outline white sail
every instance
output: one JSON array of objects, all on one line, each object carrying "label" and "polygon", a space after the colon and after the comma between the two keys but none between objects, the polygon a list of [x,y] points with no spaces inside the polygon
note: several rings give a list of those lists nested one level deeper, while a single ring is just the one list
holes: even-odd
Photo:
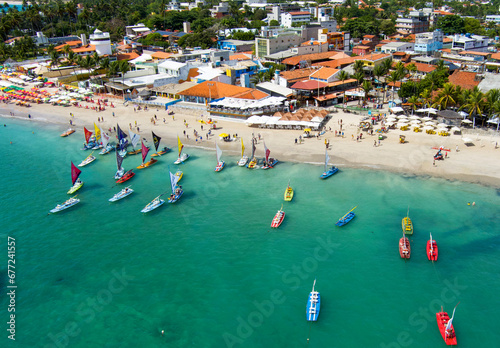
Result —
[{"label": "white sail", "polygon": [[139,135],[134,133],[130,130],[129,129],[129,134],[133,148],[135,149],[135,147],[138,143],[140,141],[140,137]]},{"label": "white sail", "polygon": [[103,149],[107,149],[106,148],[109,142],[110,137],[108,137],[110,136],[106,134],[108,133],[102,132],[101,137],[102,135],[102,141]]},{"label": "white sail", "polygon": [[176,186],[179,179],[180,178],[176,176],[170,172],[169,171],[170,175],[171,185],[172,193],[176,192],[175,191],[175,186]]},{"label": "white sail", "polygon": [[449,332],[451,329],[452,323],[454,316],[456,308],[456,306],[453,311],[452,317],[451,317],[446,326],[446,332]]},{"label": "white sail", "polygon": [[222,152],[220,148],[219,148],[217,143],[215,143],[216,147],[217,163],[220,163],[221,162],[220,157],[221,159]]},{"label": "white sail", "polygon": [[433,250],[433,244],[432,235],[430,232],[430,248],[432,252]]}]

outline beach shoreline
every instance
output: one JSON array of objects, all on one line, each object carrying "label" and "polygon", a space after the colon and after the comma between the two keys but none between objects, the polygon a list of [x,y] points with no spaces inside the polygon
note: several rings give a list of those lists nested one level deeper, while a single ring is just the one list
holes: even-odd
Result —
[{"label": "beach shoreline", "polygon": [[[5,120],[10,118],[30,120],[28,114],[32,116],[30,121],[61,125],[61,132],[69,128],[71,119],[76,136],[81,136],[83,141],[83,126],[92,131],[94,122],[104,131],[119,124],[125,132],[132,126],[132,131],[137,133],[136,122],[140,130],[141,139],[145,138],[151,144],[151,130],[161,137],[163,146],[176,148],[177,135],[187,148],[194,147],[215,152],[215,139],[226,155],[238,156],[241,151],[240,138],[244,140],[245,154],[249,155],[251,151],[251,137],[260,135],[261,140],[257,142],[256,158],[264,157],[263,142],[271,152],[271,156],[283,161],[298,163],[307,163],[322,166],[325,158],[325,140],[330,143],[329,153],[330,163],[342,168],[388,171],[410,176],[442,178],[451,181],[460,181],[500,188],[500,149],[496,149],[494,143],[499,139],[498,135],[486,136],[477,134],[475,142],[479,145],[468,147],[464,146],[460,136],[454,135],[446,137],[393,130],[386,134],[386,138],[379,143],[376,136],[365,135],[360,141],[356,141],[357,125],[362,116],[340,112],[332,114],[332,118],[326,125],[327,132],[318,138],[304,139],[302,143],[294,141],[304,133],[299,130],[267,129],[250,127],[241,122],[236,122],[223,118],[215,118],[218,128],[206,139],[208,124],[203,124],[198,121],[208,119],[207,111],[171,108],[175,112],[172,118],[165,110],[155,109],[137,111],[132,105],[127,106],[120,100],[111,100],[116,107],[99,112],[85,108],[54,106],[47,104],[35,104],[29,108],[18,106],[11,103],[0,105],[0,112]],[[433,161],[433,155],[441,145],[451,150],[444,161]],[[217,135],[221,133],[237,134],[237,141],[223,142]],[[336,137],[334,131],[340,129],[340,120],[343,120],[344,137]],[[406,134],[408,144],[399,144],[399,133]],[[203,139],[201,142],[193,140],[195,129]],[[101,117],[105,118],[103,122],[96,122]],[[117,135],[113,131],[112,140]],[[322,169],[318,169],[318,178]],[[157,119],[153,124],[154,114]],[[458,144],[459,151],[454,150]]]}]

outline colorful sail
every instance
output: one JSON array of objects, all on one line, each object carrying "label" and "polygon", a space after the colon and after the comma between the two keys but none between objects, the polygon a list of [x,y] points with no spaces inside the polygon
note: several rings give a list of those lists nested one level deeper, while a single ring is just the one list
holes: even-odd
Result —
[{"label": "colorful sail", "polygon": [[84,127],[84,134],[86,143],[88,144],[89,140],[93,133],[88,130]]},{"label": "colorful sail", "polygon": [[176,192],[175,191],[175,188],[180,177],[175,175],[170,172],[170,177],[172,193]]},{"label": "colorful sail", "polygon": [[219,148],[217,143],[215,143],[216,147],[217,163],[219,164],[221,161],[220,160],[222,153],[221,149]]},{"label": "colorful sail", "polygon": [[178,148],[179,158],[181,155],[181,153],[184,145],[181,142],[179,136],[178,138]]},{"label": "colorful sail", "polygon": [[135,150],[135,147],[138,143],[140,139],[140,137],[139,135],[134,133],[130,130],[129,129],[129,134],[131,141],[132,146]]},{"label": "colorful sail", "polygon": [[141,146],[142,158],[143,164],[145,160],[149,151],[149,148],[146,147],[142,141],[141,142]]},{"label": "colorful sail", "polygon": [[158,151],[158,148],[160,143],[161,137],[158,136],[153,133],[155,132],[152,132],[152,136],[154,145],[155,146],[155,150]]},{"label": "colorful sail", "polygon": [[81,169],[80,171],[71,161],[71,170],[72,184],[74,185],[78,178],[81,173]]},{"label": "colorful sail", "polygon": [[121,156],[119,151],[116,151],[117,168],[118,172],[119,171],[122,169],[122,165],[123,159],[124,157]]},{"label": "colorful sail", "polygon": [[100,130],[94,122],[94,126],[96,141],[99,141],[101,137],[101,132]]},{"label": "colorful sail", "polygon": [[107,146],[109,142],[110,137],[104,132],[102,134],[102,144],[104,149],[106,149]]},{"label": "colorful sail", "polygon": [[265,156],[265,160],[267,164],[269,158],[270,152],[270,151],[266,146],[264,141]]},{"label": "colorful sail", "polygon": [[118,124],[117,125],[117,135],[119,142],[119,146],[120,150],[121,150],[125,149],[128,143],[127,138],[126,140],[127,135],[121,130]]},{"label": "colorful sail", "polygon": [[241,150],[242,150],[241,154],[242,158],[244,155],[244,151],[245,149],[242,138],[241,140]]}]

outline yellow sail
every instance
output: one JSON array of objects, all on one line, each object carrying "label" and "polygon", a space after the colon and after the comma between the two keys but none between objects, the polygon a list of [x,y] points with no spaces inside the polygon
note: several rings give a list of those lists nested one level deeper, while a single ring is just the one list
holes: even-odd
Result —
[{"label": "yellow sail", "polygon": [[244,153],[244,149],[245,149],[242,138],[241,140],[241,147],[242,151],[241,155],[243,158]]},{"label": "yellow sail", "polygon": [[95,135],[96,139],[96,141],[99,141],[101,137],[101,133],[100,130],[94,122]]},{"label": "yellow sail", "polygon": [[183,148],[183,144],[181,142],[179,136],[178,138],[178,144],[179,158],[180,156]]}]

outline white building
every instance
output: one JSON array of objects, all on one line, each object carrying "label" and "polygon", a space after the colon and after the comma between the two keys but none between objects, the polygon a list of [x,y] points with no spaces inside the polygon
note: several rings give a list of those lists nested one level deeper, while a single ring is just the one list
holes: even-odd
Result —
[{"label": "white building", "polygon": [[408,42],[391,42],[386,44],[381,47],[381,52],[389,54],[397,52],[404,52],[413,51],[414,47],[414,43]]},{"label": "white building", "polygon": [[138,36],[147,32],[152,31],[142,23],[138,23],[137,25],[127,26],[125,27],[126,31],[125,35],[131,38],[134,38]]},{"label": "white building", "polygon": [[107,55],[111,55],[112,53],[110,37],[110,34],[107,32],[102,32],[98,29],[96,29],[93,34],[91,34],[89,38],[90,40],[90,44],[95,46],[96,53],[100,56]]},{"label": "white building", "polygon": [[297,12],[292,12],[282,13],[281,16],[281,25],[287,28],[292,28],[293,24],[304,23],[310,23],[311,21],[311,13],[307,11],[299,11]]},{"label": "white building", "polygon": [[452,50],[457,51],[463,50],[470,51],[487,52],[489,40],[489,38],[485,36],[475,35],[465,34],[467,35],[459,35],[457,34],[453,36]]},{"label": "white building", "polygon": [[255,51],[256,55],[260,58],[265,57],[277,52],[284,51],[292,47],[300,45],[303,41],[301,36],[296,34],[295,32],[281,32],[275,36],[267,37],[255,37]]},{"label": "white building", "polygon": [[495,22],[497,25],[500,24],[500,15],[487,15],[485,21],[488,22]]},{"label": "white building", "polygon": [[438,29],[432,32],[420,33],[415,35],[415,42],[414,51],[417,53],[427,55],[431,55],[435,52],[442,48],[443,48],[443,32]]}]

